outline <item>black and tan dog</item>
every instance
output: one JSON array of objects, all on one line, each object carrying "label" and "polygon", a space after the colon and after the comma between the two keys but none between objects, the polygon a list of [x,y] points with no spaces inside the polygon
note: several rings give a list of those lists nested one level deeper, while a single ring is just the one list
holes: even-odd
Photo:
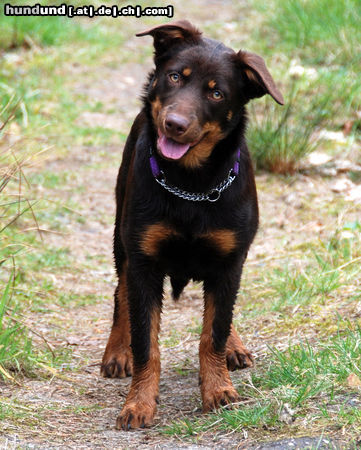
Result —
[{"label": "black and tan dog", "polygon": [[145,88],[144,105],[133,125],[126,144],[118,178],[116,192],[117,207],[114,240],[114,253],[119,282],[115,292],[114,322],[103,358],[101,372],[106,377],[133,376],[131,387],[123,408],[117,419],[117,427],[127,429],[151,425],[156,409],[160,371],[160,357],[158,343],[164,278],[169,275],[173,289],[173,297],[177,298],[190,279],[204,282],[204,318],[199,350],[201,391],[204,412],[238,400],[228,370],[252,366],[252,357],[244,347],[232,324],[232,311],[239,286],[243,263],[258,226],[258,209],[255,182],[245,138],[246,117],[245,106],[250,99],[269,94],[281,105],[283,99],[261,57],[242,51],[236,53],[219,42],[202,37],[200,32],[186,20],[150,28],[137,36],[151,35],[154,39],[155,55],[155,70],[151,72]]}]

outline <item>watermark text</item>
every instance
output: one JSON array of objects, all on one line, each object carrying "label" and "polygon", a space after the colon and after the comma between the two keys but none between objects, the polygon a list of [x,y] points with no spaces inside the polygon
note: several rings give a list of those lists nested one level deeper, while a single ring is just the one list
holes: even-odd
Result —
[{"label": "watermark text", "polygon": [[93,5],[85,5],[76,7],[65,3],[57,6],[35,4],[33,5],[17,5],[6,3],[4,6],[4,15],[9,16],[54,16],[79,17],[83,16],[90,17],[108,16],[113,18],[130,16],[138,18],[149,16],[154,16],[173,17],[174,13],[174,7],[170,5],[162,7],[142,7],[139,5],[131,5],[120,7],[117,5],[101,5],[96,7]]}]

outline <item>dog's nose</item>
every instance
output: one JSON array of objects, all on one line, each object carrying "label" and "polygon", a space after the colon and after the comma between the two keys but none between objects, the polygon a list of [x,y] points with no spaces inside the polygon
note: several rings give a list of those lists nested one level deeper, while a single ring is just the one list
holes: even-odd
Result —
[{"label": "dog's nose", "polygon": [[189,120],[185,117],[178,114],[172,113],[171,113],[166,116],[165,121],[165,127],[166,131],[175,136],[179,136],[185,133],[187,130],[190,124]]}]

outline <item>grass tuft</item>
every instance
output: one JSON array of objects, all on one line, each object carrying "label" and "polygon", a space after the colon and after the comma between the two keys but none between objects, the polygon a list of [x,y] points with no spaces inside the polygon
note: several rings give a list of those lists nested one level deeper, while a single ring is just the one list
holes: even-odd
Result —
[{"label": "grass tuft", "polygon": [[292,174],[297,170],[299,162],[316,148],[317,142],[315,132],[325,125],[327,118],[327,108],[330,102],[331,97],[323,97],[321,104],[319,99],[308,102],[301,101],[305,93],[294,85],[283,109],[268,98],[263,100],[263,110],[259,115],[259,105],[251,109],[251,125],[247,135],[250,149],[257,169],[262,169],[281,174]]},{"label": "grass tuft", "polygon": [[[351,135],[359,137],[359,120],[357,112],[360,108],[361,88],[359,81],[360,76],[361,4],[358,0],[323,0],[315,2],[311,0],[301,0],[279,1],[273,0],[265,7],[263,2],[256,2],[256,7],[263,12],[263,23],[253,32],[264,56],[282,55],[278,60],[278,75],[274,77],[283,92],[286,103],[284,107],[273,104],[272,100],[266,99],[264,103],[251,105],[251,127],[248,133],[248,140],[257,168],[281,174],[291,174],[297,171],[303,158],[317,148],[321,148],[323,144],[318,137],[320,130],[326,127],[341,130],[347,123],[351,128]],[[336,143],[332,143],[326,150],[338,151]],[[273,64],[271,73],[277,66]]]}]

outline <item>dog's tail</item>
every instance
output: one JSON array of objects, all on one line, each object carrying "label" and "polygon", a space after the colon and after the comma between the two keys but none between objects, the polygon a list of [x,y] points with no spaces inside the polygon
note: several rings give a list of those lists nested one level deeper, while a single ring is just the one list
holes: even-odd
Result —
[{"label": "dog's tail", "polygon": [[178,300],[185,286],[188,284],[189,280],[188,278],[175,278],[171,277],[170,282],[171,280],[172,292],[172,296],[175,301]]}]

